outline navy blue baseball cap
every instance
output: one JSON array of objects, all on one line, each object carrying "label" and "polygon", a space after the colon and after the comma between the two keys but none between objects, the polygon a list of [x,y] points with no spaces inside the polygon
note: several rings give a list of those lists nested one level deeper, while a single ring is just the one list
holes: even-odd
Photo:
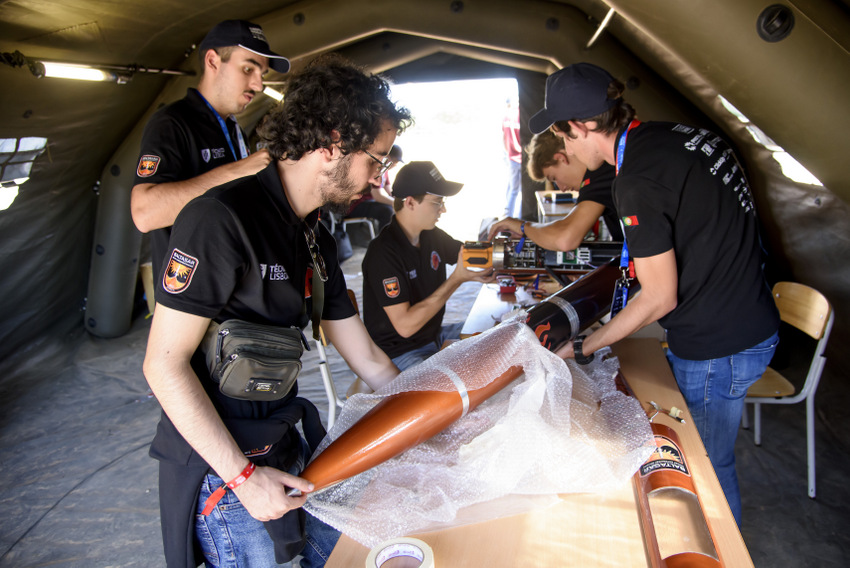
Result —
[{"label": "navy blue baseball cap", "polygon": [[576,63],[554,73],[547,78],[546,84],[544,108],[531,117],[528,124],[530,130],[535,134],[543,133],[556,122],[567,120],[585,120],[601,114],[611,109],[619,99],[608,99],[607,94],[608,86],[614,79],[612,75],[600,67],[587,63]]},{"label": "navy blue baseball cap", "polygon": [[288,72],[290,68],[290,63],[288,59],[271,51],[268,42],[261,26],[244,20],[227,20],[216,25],[206,36],[202,41],[199,49],[202,57],[210,49],[234,46],[241,47],[254,53],[268,58],[270,67],[276,71],[282,73]]},{"label": "navy blue baseball cap", "polygon": [[463,184],[446,180],[431,161],[412,161],[404,166],[397,174],[392,187],[392,196],[398,198],[430,194],[447,197],[457,194],[462,188]]}]

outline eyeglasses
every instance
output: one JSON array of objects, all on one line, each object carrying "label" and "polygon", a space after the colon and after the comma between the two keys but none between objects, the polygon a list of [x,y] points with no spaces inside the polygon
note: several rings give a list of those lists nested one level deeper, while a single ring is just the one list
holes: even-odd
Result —
[{"label": "eyeglasses", "polygon": [[315,239],[315,235],[311,227],[305,223],[304,228],[304,232],[309,251],[313,261],[314,268],[317,272],[322,282],[327,282],[328,277],[324,260],[320,253],[319,247]]},{"label": "eyeglasses", "polygon": [[382,159],[380,159],[372,154],[368,151],[364,149],[363,152],[378,163],[380,167],[376,176],[380,176],[393,167],[395,163],[388,155]]},{"label": "eyeglasses", "polygon": [[446,200],[444,199],[440,199],[435,201],[428,199],[426,199],[427,202],[433,205],[439,209],[442,209],[446,204]]}]

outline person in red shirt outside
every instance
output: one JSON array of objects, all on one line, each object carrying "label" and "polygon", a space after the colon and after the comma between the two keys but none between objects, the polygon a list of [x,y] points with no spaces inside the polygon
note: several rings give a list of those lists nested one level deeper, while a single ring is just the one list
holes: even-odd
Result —
[{"label": "person in red shirt outside", "polygon": [[521,192],[522,162],[522,147],[520,141],[520,132],[519,109],[514,98],[508,98],[507,106],[502,125],[503,141],[509,167],[509,180],[506,192],[506,204],[503,217],[520,217],[522,200],[520,196]]}]

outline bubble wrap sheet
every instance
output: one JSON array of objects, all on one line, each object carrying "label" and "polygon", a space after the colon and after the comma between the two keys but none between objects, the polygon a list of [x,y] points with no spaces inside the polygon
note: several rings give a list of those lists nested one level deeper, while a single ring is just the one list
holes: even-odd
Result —
[{"label": "bubble wrap sheet", "polygon": [[522,318],[498,326],[482,334],[454,344],[404,373],[373,395],[356,394],[347,401],[336,424],[319,447],[318,453],[385,397],[404,391],[431,390],[452,391],[457,389],[442,369],[450,369],[472,390],[487,384],[512,365],[522,365],[524,374],[435,437],[370,470],[309,496],[304,509],[368,547],[396,537],[511,515],[556,502],[558,493],[600,492],[621,487],[650,455],[654,446],[647,416],[637,401],[616,391],[614,378],[620,365],[607,349],[600,351],[592,365],[568,364],[541,346]]}]

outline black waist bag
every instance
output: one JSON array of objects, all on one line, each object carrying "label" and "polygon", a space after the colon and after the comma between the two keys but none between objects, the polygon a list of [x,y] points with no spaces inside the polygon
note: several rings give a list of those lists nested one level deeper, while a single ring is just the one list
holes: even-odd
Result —
[{"label": "black waist bag", "polygon": [[219,384],[219,390],[227,396],[238,399],[257,401],[272,401],[284,398],[294,384],[301,369],[300,358],[304,350],[303,336],[299,328],[256,324],[241,320],[231,319],[220,324],[212,323],[206,333],[203,345],[207,364],[212,380]]}]

